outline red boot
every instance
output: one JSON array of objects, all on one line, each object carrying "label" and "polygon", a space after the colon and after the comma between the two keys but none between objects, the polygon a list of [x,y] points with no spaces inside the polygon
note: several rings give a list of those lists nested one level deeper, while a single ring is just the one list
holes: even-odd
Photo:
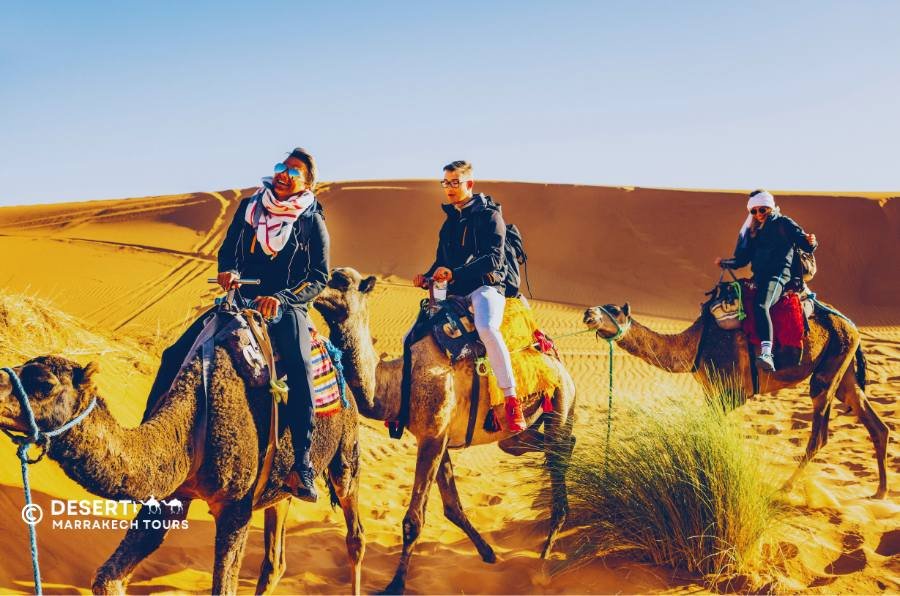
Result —
[{"label": "red boot", "polygon": [[525,430],[527,426],[519,401],[515,396],[506,397],[505,410],[506,408],[507,430],[514,433],[520,432]]}]

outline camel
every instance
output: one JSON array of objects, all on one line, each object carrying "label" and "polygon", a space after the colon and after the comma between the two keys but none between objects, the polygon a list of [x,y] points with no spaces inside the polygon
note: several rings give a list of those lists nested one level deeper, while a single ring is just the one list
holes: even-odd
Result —
[{"label": "camel", "polygon": [[[403,545],[398,568],[385,593],[403,593],[412,552],[422,530],[429,491],[433,482],[437,481],[447,518],[466,533],[485,562],[495,563],[496,554],[469,521],[460,502],[448,449],[465,448],[473,365],[467,361],[452,365],[431,338],[415,343],[412,349],[412,390],[408,427],[418,442],[415,477],[411,500],[402,525]],[[315,299],[314,306],[323,316],[329,328],[331,341],[343,351],[345,376],[362,415],[375,420],[394,420],[400,411],[402,358],[383,362],[376,354],[370,332],[367,298],[377,282],[374,277],[364,278],[353,268],[334,269],[326,289]],[[549,365],[561,375],[561,388],[552,397],[553,413],[542,413],[540,395],[523,398],[523,408],[530,428],[516,436],[504,431],[489,433],[476,424],[472,445],[497,442],[504,451],[516,455],[531,451],[545,451],[550,475],[552,506],[550,530],[542,550],[542,559],[547,557],[566,518],[568,507],[564,469],[574,444],[572,429],[574,421],[575,387],[570,375],[558,360],[546,356]],[[490,407],[483,386],[477,420],[482,421]],[[543,434],[537,429],[542,422],[545,428]]]},{"label": "camel", "polygon": [[[758,386],[760,394],[771,394],[780,389],[795,386],[809,379],[813,410],[811,437],[797,469],[783,487],[788,491],[809,462],[828,441],[828,425],[833,399],[837,398],[854,413],[867,430],[873,442],[879,473],[878,487],[872,498],[881,499],[887,495],[886,453],[889,437],[889,429],[871,406],[864,392],[866,369],[865,359],[860,346],[860,333],[849,320],[817,306],[814,316],[809,319],[809,334],[804,340],[802,359],[797,366],[783,368],[774,373],[758,370]],[[585,310],[584,321],[600,338],[616,341],[627,352],[663,370],[678,373],[692,373],[702,386],[712,386],[725,375],[731,376],[746,397],[754,394],[752,356],[748,357],[748,340],[743,332],[721,330],[706,310],[693,324],[680,333],[671,335],[660,334],[642,325],[631,316],[630,307],[626,302],[621,308],[612,304]]]},{"label": "camel", "polygon": [[[212,594],[235,594],[252,512],[254,487],[264,447],[256,429],[268,427],[268,389],[250,389],[236,371],[226,349],[216,347],[210,384],[206,441],[202,462],[192,474],[192,430],[195,426],[202,381],[201,362],[198,357],[181,373],[152,416],[135,428],[124,428],[116,421],[95,386],[96,362],[83,366],[59,356],[40,356],[12,369],[21,379],[41,429],[55,428],[84,410],[95,395],[97,404],[82,422],[52,440],[47,452],[71,478],[96,495],[113,500],[144,501],[159,510],[159,501],[150,495],[163,494],[182,505],[160,513],[164,520],[185,520],[191,500],[202,499],[207,503],[216,523],[215,554]],[[360,592],[361,565],[365,544],[358,513],[359,459],[357,408],[351,399],[349,407],[330,417],[317,420],[313,435],[311,460],[317,473],[326,472],[333,504],[339,503],[345,516],[353,593]],[[255,508],[265,508],[266,552],[256,587],[257,593],[272,591],[285,571],[284,524],[290,501],[284,483],[294,459],[289,427],[279,431],[279,445],[269,478]],[[123,593],[136,566],[162,543],[170,523],[157,530],[145,529],[140,521],[140,529],[129,529],[121,544],[97,572],[92,587],[97,594]],[[7,372],[0,372],[0,428],[27,433],[28,426]],[[149,518],[150,506],[142,507],[137,520]]]}]

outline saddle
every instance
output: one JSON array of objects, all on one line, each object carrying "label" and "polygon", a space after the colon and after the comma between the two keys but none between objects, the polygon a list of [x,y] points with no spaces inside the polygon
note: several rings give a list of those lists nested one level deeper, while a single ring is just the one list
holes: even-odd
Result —
[{"label": "saddle", "polygon": [[[466,436],[466,446],[470,445],[474,432],[480,396],[481,377],[485,377],[492,405],[497,395],[502,404],[502,392],[496,385],[495,377],[489,376],[490,367],[486,357],[486,350],[475,328],[471,303],[463,297],[452,296],[442,301],[422,300],[419,314],[404,343],[401,391],[401,408],[397,419],[386,422],[391,438],[400,438],[408,422],[412,371],[411,346],[430,335],[451,362],[473,361],[473,378],[468,426]],[[535,326],[529,310],[518,298],[507,298],[507,305],[501,332],[509,345],[517,386],[525,388],[528,394],[541,392],[545,394],[543,405],[545,411],[553,410],[548,394],[560,383],[543,360],[530,358],[545,353],[552,353],[558,358],[553,342]],[[501,429],[491,408],[483,426],[490,433]],[[532,347],[538,350],[527,350]]]},{"label": "saddle", "polygon": [[[802,357],[803,341],[809,330],[809,318],[813,315],[816,301],[806,285],[801,286],[792,285],[770,309],[773,326],[773,356],[779,369],[798,365]],[[757,289],[750,279],[736,279],[731,271],[732,281],[722,281],[722,276],[716,287],[706,294],[710,297],[702,306],[703,310],[709,313],[719,328],[730,331],[741,330],[747,337],[750,344],[758,349],[760,345],[760,340],[757,334],[753,304]]]},{"label": "saddle", "polygon": [[[204,325],[185,356],[174,379],[199,355],[201,359],[202,389],[192,441],[194,447],[190,477],[198,470],[203,461],[208,420],[209,392],[215,346],[221,346],[228,352],[237,373],[252,388],[267,387],[269,419],[267,428],[259,428],[261,446],[265,445],[263,458],[253,489],[253,503],[257,504],[268,481],[278,446],[279,407],[287,403],[288,386],[278,372],[277,355],[269,337],[267,325],[260,313],[252,309],[221,304],[204,315]],[[312,366],[315,391],[314,402],[316,415],[320,417],[333,415],[349,405],[346,395],[346,385],[340,360],[341,352],[312,328]],[[163,401],[161,397],[153,406],[152,411]]]}]

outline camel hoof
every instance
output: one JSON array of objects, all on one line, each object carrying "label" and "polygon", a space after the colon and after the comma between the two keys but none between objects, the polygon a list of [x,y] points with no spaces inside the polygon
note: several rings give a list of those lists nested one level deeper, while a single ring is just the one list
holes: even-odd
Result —
[{"label": "camel hoof", "polygon": [[484,562],[489,564],[493,564],[497,562],[497,558],[492,548],[488,546],[484,552],[480,553],[482,558]]},{"label": "camel hoof", "polygon": [[398,595],[403,594],[405,586],[402,580],[395,579],[382,591],[378,594],[385,595]]},{"label": "camel hoof", "polygon": [[120,580],[103,580],[97,579],[92,586],[92,593],[98,595],[111,595],[124,596],[126,593],[126,586],[124,581]]}]

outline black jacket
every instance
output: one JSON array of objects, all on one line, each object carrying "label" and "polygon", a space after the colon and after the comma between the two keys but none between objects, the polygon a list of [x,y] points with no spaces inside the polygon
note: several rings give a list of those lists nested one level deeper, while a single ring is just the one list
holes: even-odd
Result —
[{"label": "black jacket", "polygon": [[243,277],[261,279],[260,285],[243,285],[240,290],[242,297],[251,299],[260,296],[276,296],[284,306],[293,306],[306,310],[308,305],[324,288],[329,276],[329,238],[322,209],[317,200],[295,221],[291,236],[282,250],[272,257],[268,256],[255,240],[255,230],[245,220],[245,211],[252,197],[241,200],[218,254],[218,268],[219,272],[236,271]]},{"label": "black jacket", "polygon": [[441,205],[447,216],[440,230],[435,262],[424,275],[430,277],[439,266],[448,268],[454,273],[447,292],[456,295],[467,295],[482,285],[495,286],[503,295],[506,270],[504,247],[506,228],[499,205],[493,202],[490,197],[480,193],[473,196],[472,203],[461,211],[451,205]]},{"label": "black jacket", "polygon": [[802,228],[787,216],[772,214],[754,238],[748,233],[738,238],[733,258],[722,260],[722,266],[736,269],[751,264],[754,279],[760,283],[777,278],[785,285],[791,278],[791,269],[796,247],[809,252],[814,251],[816,246],[809,243]]}]

